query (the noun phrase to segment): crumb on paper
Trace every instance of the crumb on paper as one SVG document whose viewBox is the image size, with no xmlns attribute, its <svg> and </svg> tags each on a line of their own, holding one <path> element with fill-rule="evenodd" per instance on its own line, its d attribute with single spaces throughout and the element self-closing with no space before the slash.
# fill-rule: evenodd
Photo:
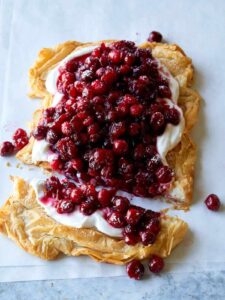
<svg viewBox="0 0 225 300">
<path fill-rule="evenodd" d="M 10 162 L 6 162 L 6 166 L 9 167 L 11 166 L 11 163 Z"/>
</svg>

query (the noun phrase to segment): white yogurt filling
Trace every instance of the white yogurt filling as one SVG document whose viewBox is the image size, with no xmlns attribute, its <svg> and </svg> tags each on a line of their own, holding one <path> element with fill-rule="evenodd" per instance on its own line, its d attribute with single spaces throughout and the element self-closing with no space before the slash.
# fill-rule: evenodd
<svg viewBox="0 0 225 300">
<path fill-rule="evenodd" d="M 115 228 L 110 225 L 104 218 L 101 210 L 98 210 L 91 215 L 87 216 L 83 215 L 78 209 L 71 213 L 67 214 L 61 214 L 57 213 L 56 209 L 50 204 L 52 203 L 46 204 L 42 204 L 44 203 L 40 200 L 44 195 L 44 180 L 34 179 L 30 183 L 35 191 L 38 202 L 44 209 L 47 215 L 54 219 L 56 221 L 67 226 L 79 228 L 95 228 L 99 231 L 107 235 L 115 237 L 122 237 L 122 229 Z"/>
</svg>

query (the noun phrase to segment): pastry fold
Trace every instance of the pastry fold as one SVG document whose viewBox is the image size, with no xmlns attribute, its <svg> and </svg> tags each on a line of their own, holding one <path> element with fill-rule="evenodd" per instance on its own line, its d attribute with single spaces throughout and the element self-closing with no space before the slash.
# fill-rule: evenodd
<svg viewBox="0 0 225 300">
<path fill-rule="evenodd" d="M 18 177 L 12 177 L 14 184 L 13 192 L 11 196 L 0 210 L 0 231 L 16 242 L 19 246 L 29 253 L 40 257 L 40 258 L 49 260 L 54 259 L 61 253 L 72 256 L 87 255 L 100 262 L 106 262 L 116 264 L 124 264 L 135 258 L 138 259 L 144 259 L 153 254 L 163 257 L 167 257 L 171 252 L 173 248 L 179 244 L 185 236 L 188 227 L 186 223 L 176 217 L 170 217 L 166 215 L 161 215 L 161 230 L 154 245 L 144 246 L 138 243 L 134 246 L 130 246 L 120 239 L 110 237 L 92 228 L 76 228 L 62 225 L 57 222 L 46 214 L 44 210 L 38 203 L 35 192 L 29 183 Z"/>
<path fill-rule="evenodd" d="M 139 46 L 143 48 L 151 48 L 153 56 L 158 59 L 168 68 L 171 73 L 178 81 L 180 88 L 180 93 L 178 101 L 178 105 L 182 108 L 185 120 L 185 129 L 180 143 L 172 150 L 166 156 L 168 163 L 175 171 L 175 177 L 170 187 L 166 196 L 168 201 L 176 202 L 176 208 L 188 209 L 192 201 L 192 191 L 195 161 L 196 157 L 196 149 L 189 135 L 191 129 L 197 120 L 200 100 L 198 93 L 191 88 L 193 77 L 193 67 L 190 58 L 187 57 L 184 52 L 179 46 L 170 44 L 154 43 L 147 42 Z M 44 109 L 52 105 L 52 95 L 47 92 L 45 85 L 45 80 L 48 73 L 53 68 L 64 58 L 78 47 L 84 47 L 95 44 L 99 44 L 102 42 L 90 43 L 81 43 L 74 41 L 69 41 L 52 48 L 45 48 L 40 51 L 37 59 L 29 73 L 29 80 L 31 89 L 30 96 L 44 99 L 42 105 Z M 27 164 L 33 164 L 31 155 L 34 139 L 31 138 L 29 144 L 25 147 L 17 154 L 17 158 Z M 42 110 L 35 111 L 33 120 L 31 124 L 31 128 L 36 126 Z M 35 164 L 46 169 L 51 170 L 50 164 L 43 162 Z M 111 41 L 102 41 L 105 42 L 113 42 Z"/>
</svg>

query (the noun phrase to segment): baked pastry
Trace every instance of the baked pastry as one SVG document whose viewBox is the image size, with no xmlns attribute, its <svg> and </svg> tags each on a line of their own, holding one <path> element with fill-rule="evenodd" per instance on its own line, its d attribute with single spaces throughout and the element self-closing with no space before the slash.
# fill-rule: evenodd
<svg viewBox="0 0 225 300">
<path fill-rule="evenodd" d="M 191 87 L 193 76 L 193 68 L 190 60 L 178 46 L 151 42 L 147 42 L 136 48 L 134 43 L 126 41 L 104 41 L 93 43 L 82 43 L 70 41 L 51 49 L 42 49 L 30 73 L 31 97 L 42 98 L 42 108 L 35 112 L 31 124 L 32 135 L 27 146 L 27 137 L 21 129 L 15 139 L 19 144 L 17 158 L 27 164 L 34 164 L 51 172 L 57 171 L 63 179 L 52 176 L 44 180 L 25 181 L 18 177 L 13 177 L 14 190 L 12 195 L 0 210 L 0 231 L 7 235 L 26 251 L 45 259 L 54 259 L 61 253 L 74 256 L 88 255 L 99 261 L 120 264 L 131 262 L 129 270 L 136 264 L 136 259 L 141 260 L 152 256 L 167 257 L 175 246 L 181 242 L 189 226 L 177 217 L 170 217 L 163 212 L 157 213 L 133 204 L 131 194 L 144 198 L 163 197 L 176 204 L 178 208 L 188 209 L 192 199 L 192 190 L 195 155 L 195 148 L 188 133 L 196 122 L 199 104 L 199 96 Z M 1 154 L 13 153 L 15 146 L 7 142 Z"/>
<path fill-rule="evenodd" d="M 12 195 L 6 202 L 0 211 L 0 231 L 16 242 L 21 248 L 30 253 L 45 259 L 54 259 L 61 253 L 74 256 L 84 255 L 88 255 L 98 261 L 119 264 L 123 264 L 135 259 L 143 259 L 148 257 L 152 254 L 156 254 L 162 257 L 167 257 L 175 246 L 179 244 L 184 237 L 188 227 L 186 223 L 176 217 L 172 217 L 162 214 L 160 217 L 161 229 L 155 243 L 151 245 L 145 246 L 140 243 L 133 245 L 128 245 L 120 238 L 114 238 L 100 232 L 93 228 L 77 228 L 63 225 L 57 222 L 52 218 L 48 216 L 44 210 L 37 201 L 37 197 L 33 188 L 29 183 L 18 177 L 13 177 L 14 186 Z"/>
<path fill-rule="evenodd" d="M 172 97 L 178 98 L 178 102 L 177 111 L 180 107 L 183 115 L 178 122 L 176 118 L 177 114 L 175 113 L 175 118 L 172 122 L 177 126 L 168 125 L 164 133 L 159 137 L 162 147 L 167 146 L 167 151 L 164 151 L 164 162 L 166 161 L 168 165 L 174 172 L 173 178 L 164 191 L 158 192 L 153 191 L 153 196 L 160 195 L 164 195 L 168 200 L 174 202 L 178 208 L 188 209 L 192 199 L 192 191 L 195 155 L 195 147 L 192 142 L 189 133 L 196 121 L 199 105 L 199 96 L 191 87 L 193 76 L 193 68 L 190 60 L 185 54 L 182 49 L 175 45 L 147 42 L 141 45 L 139 49 L 151 49 L 153 58 L 152 63 L 157 61 L 159 65 L 158 70 L 164 71 L 163 80 L 167 81 L 167 88 L 169 80 L 169 88 L 172 89 Z M 54 48 L 47 48 L 41 50 L 35 63 L 30 72 L 31 97 L 39 97 L 43 99 L 43 106 L 45 109 L 52 106 L 55 98 L 53 94 L 57 92 L 46 87 L 46 79 L 51 77 L 51 70 L 55 69 L 63 68 L 63 59 L 67 61 L 73 61 L 73 55 L 77 53 L 87 53 L 86 48 L 90 54 L 91 49 L 96 49 L 96 45 L 100 45 L 103 42 L 91 43 L 81 43 L 72 41 L 61 44 Z M 47 161 L 36 160 L 31 156 L 34 151 L 34 144 L 37 144 L 33 136 L 28 145 L 17 154 L 17 158 L 28 164 L 35 164 L 51 171 L 52 167 Z M 33 121 L 31 125 L 32 129 L 36 128 L 42 115 L 42 110 L 35 112 Z M 165 90 L 158 95 L 163 98 L 171 98 L 171 91 Z M 151 194 L 135 189 L 134 194 L 141 196 L 151 196 Z M 104 41 L 108 45 L 113 41 Z M 169 128 L 177 128 L 172 131 L 167 130 Z M 36 152 L 41 152 L 38 147 Z M 171 81 L 175 86 L 171 87 Z M 46 142 L 42 148 L 46 148 Z M 174 116 L 170 116 L 167 118 L 173 118 Z M 136 67 L 133 67 L 133 73 Z M 141 74 L 145 74 L 144 70 Z M 121 110 L 125 109 L 122 106 Z M 37 132 L 36 136 L 39 138 Z"/>
</svg>

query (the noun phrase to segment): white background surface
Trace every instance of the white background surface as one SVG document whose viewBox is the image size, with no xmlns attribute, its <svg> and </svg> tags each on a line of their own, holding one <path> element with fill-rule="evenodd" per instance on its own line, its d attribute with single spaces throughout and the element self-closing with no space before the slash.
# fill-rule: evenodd
<svg viewBox="0 0 225 300">
<path fill-rule="evenodd" d="M 124 1 L 120 0 L 108 1 L 93 0 L 85 1 L 31 1 L 19 0 L 14 2 L 12 13 L 7 10 L 7 1 L 2 1 L 1 12 L 0 45 L 0 123 L 1 127 L 0 140 L 8 139 L 17 127 L 25 127 L 26 122 L 31 119 L 31 114 L 38 105 L 38 101 L 30 101 L 26 95 L 28 90 L 27 79 L 28 70 L 34 60 L 39 49 L 57 44 L 66 40 L 94 41 L 100 39 L 128 39 L 140 42 L 144 41 L 150 31 L 155 29 L 162 32 L 168 42 L 177 42 L 193 60 L 196 70 L 196 88 L 201 94 L 203 98 L 199 122 L 194 132 L 194 136 L 199 148 L 196 177 L 194 204 L 189 213 L 178 213 L 190 224 L 190 231 L 183 244 L 178 247 L 167 261 L 167 270 L 172 272 L 200 270 L 220 270 L 225 269 L 225 223 L 224 206 L 219 213 L 210 212 L 205 208 L 203 201 L 206 195 L 213 192 L 218 194 L 224 202 L 225 197 L 224 186 L 225 151 L 224 134 L 225 124 L 224 120 L 225 98 L 224 84 L 225 80 L 225 20 L 224 16 L 225 6 L 223 1 L 146 1 Z M 87 258 L 63 258 L 54 262 L 45 262 L 22 251 L 4 237 L 0 237 L 0 281 L 65 278 L 96 276 L 124 275 L 124 268 L 96 263 Z M 12 167 L 6 167 L 6 159 L 0 159 L 0 198 L 2 204 L 7 198 L 12 188 L 7 175 L 21 175 L 27 178 L 35 175 L 25 167 L 21 169 L 15 168 L 17 161 L 11 160 Z"/>
</svg>

